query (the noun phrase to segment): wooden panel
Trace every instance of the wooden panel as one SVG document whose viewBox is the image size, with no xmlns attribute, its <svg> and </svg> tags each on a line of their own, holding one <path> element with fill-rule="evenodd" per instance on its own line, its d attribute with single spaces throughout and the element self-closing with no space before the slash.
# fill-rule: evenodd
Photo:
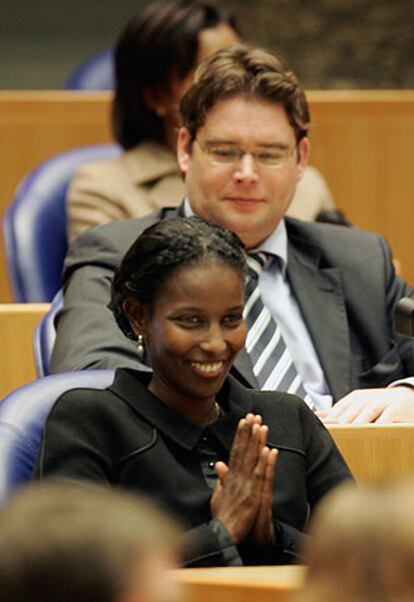
<svg viewBox="0 0 414 602">
<path fill-rule="evenodd" d="M 49 308 L 50 304 L 0 304 L 0 399 L 16 388 L 36 378 L 33 351 L 33 334 L 35 326 L 45 314 Z"/>
<path fill-rule="evenodd" d="M 329 430 L 355 477 L 359 483 L 376 482 L 402 478 L 410 475 L 414 477 L 414 423 L 406 424 L 377 425 L 373 424 L 364 426 L 354 425 L 330 425 Z"/>
<path fill-rule="evenodd" d="M 298 566 L 275 566 L 273 567 L 232 567 L 197 569 L 180 569 L 174 572 L 175 577 L 182 586 L 184 602 L 235 602 L 282 602 L 288 601 L 292 592 L 297 591 L 303 582 L 305 571 L 304 567 Z"/>
<path fill-rule="evenodd" d="M 314 124 L 311 131 L 311 163 L 320 169 L 330 185 L 338 205 L 357 227 L 380 232 L 386 236 L 392 247 L 394 255 L 401 261 L 403 275 L 409 282 L 414 283 L 414 264 L 411 247 L 411 231 L 414 218 L 414 205 L 411 200 L 414 190 L 414 170 L 410 167 L 414 136 L 414 91 L 310 91 L 308 95 Z M 11 199 L 20 179 L 42 161 L 64 150 L 83 145 L 111 141 L 109 122 L 111 94 L 106 92 L 94 93 L 67 91 L 12 92 L 0 91 L 0 159 L 2 168 L 0 172 L 0 214 Z M 2 248 L 0 254 L 0 302 L 11 300 Z"/>
<path fill-rule="evenodd" d="M 109 114 L 110 110 L 111 92 L 91 93 L 67 91 L 16 92 L 0 91 L 0 204 L 0 216 L 11 200 L 16 187 L 21 179 L 43 161 L 62 151 L 79 146 L 111 141 Z M 0 302 L 12 301 L 8 280 L 1 232 L 0 275 Z"/>
<path fill-rule="evenodd" d="M 311 162 L 321 170 L 331 187 L 338 206 L 343 209 L 352 222 L 360 228 L 382 233 L 390 243 L 395 257 L 400 258 L 403 276 L 414 285 L 414 263 L 412 251 L 412 225 L 414 221 L 414 205 L 412 199 L 414 192 L 414 172 L 411 159 L 413 152 L 414 128 L 414 91 L 386 91 L 364 92 L 353 91 L 349 92 L 309 92 L 314 125 L 311 132 Z"/>
</svg>

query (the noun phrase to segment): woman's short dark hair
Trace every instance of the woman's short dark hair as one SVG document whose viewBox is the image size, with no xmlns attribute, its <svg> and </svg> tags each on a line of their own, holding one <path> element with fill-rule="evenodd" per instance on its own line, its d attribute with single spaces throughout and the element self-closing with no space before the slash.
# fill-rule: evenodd
<svg viewBox="0 0 414 602">
<path fill-rule="evenodd" d="M 278 57 L 269 51 L 244 44 L 235 44 L 230 47 L 221 49 L 202 63 L 196 71 L 193 84 L 183 96 L 180 107 L 182 123 L 189 131 L 191 142 L 195 139 L 198 129 L 203 126 L 208 113 L 218 101 L 240 96 L 281 104 L 285 109 L 288 120 L 294 131 L 297 144 L 307 134 L 310 123 L 310 113 L 305 95 L 294 73 L 288 69 Z"/>
<path fill-rule="evenodd" d="M 136 339 L 123 308 L 124 300 L 132 297 L 151 308 L 158 293 L 167 279 L 175 272 L 182 268 L 198 264 L 209 260 L 218 262 L 237 271 L 243 281 L 246 273 L 246 258 L 243 244 L 236 234 L 213 223 L 198 217 L 194 216 L 189 218 L 173 218 L 160 221 L 146 229 L 135 241 L 125 255 L 113 279 L 110 308 L 113 312 L 120 328 L 129 338 Z"/>
<path fill-rule="evenodd" d="M 146 105 L 145 92 L 162 90 L 168 92 L 173 74 L 182 80 L 189 74 L 195 65 L 198 49 L 198 35 L 204 29 L 214 27 L 222 23 L 228 24 L 237 32 L 234 17 L 227 11 L 214 6 L 207 1 L 187 0 L 159 0 L 151 3 L 136 13 L 121 34 L 115 48 L 115 73 L 116 87 L 112 119 L 115 138 L 126 149 L 132 148 L 145 139 L 150 138 L 163 142 L 165 138 L 162 119 Z"/>
</svg>

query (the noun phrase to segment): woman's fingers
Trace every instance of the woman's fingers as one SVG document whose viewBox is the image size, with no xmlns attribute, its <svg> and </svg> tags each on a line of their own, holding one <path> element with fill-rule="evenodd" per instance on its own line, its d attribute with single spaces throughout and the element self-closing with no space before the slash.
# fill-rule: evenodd
<svg viewBox="0 0 414 602">
<path fill-rule="evenodd" d="M 246 417 L 240 420 L 230 453 L 229 464 L 230 469 L 239 471 L 248 475 L 252 472 L 257 462 L 261 450 L 266 441 L 268 427 L 262 425 L 262 416 L 249 413 Z"/>
<path fill-rule="evenodd" d="M 261 473 L 261 490 L 260 503 L 255 522 L 252 529 L 252 535 L 256 542 L 261 545 L 265 545 L 271 541 L 273 532 L 272 511 L 272 503 L 273 483 L 278 452 L 277 449 L 264 448 L 261 456 L 261 460 L 266 462 Z"/>
<path fill-rule="evenodd" d="M 277 452 L 268 448 L 265 444 L 268 430 L 267 426 L 263 425 L 261 417 L 250 414 L 240 421 L 230 455 L 229 465 L 221 461 L 216 463 L 215 468 L 219 483 L 214 490 L 211 502 L 212 515 L 219 519 L 226 527 L 236 543 L 242 541 L 251 530 L 258 541 L 263 541 L 271 537 L 272 521 L 271 491 Z"/>
</svg>

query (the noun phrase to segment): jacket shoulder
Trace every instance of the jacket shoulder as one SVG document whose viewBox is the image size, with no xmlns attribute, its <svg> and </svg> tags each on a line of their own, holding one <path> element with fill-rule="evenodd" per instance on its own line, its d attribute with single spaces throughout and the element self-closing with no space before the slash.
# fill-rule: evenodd
<svg viewBox="0 0 414 602">
<path fill-rule="evenodd" d="M 121 259 L 139 235 L 148 227 L 167 216 L 168 210 L 158 210 L 141 218 L 116 221 L 90 228 L 79 235 L 70 247 L 64 263 L 64 277 L 66 281 L 73 271 L 86 265 L 96 265 L 116 268 L 120 263 Z"/>
</svg>

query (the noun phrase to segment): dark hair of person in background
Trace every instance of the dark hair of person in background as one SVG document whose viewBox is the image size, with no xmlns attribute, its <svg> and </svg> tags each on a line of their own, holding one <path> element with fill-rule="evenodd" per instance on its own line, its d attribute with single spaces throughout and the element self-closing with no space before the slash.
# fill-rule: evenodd
<svg viewBox="0 0 414 602">
<path fill-rule="evenodd" d="M 188 130 L 192 141 L 195 139 L 197 131 L 203 126 L 207 115 L 214 105 L 223 100 L 240 96 L 244 96 L 280 104 L 284 107 L 290 124 L 294 130 L 297 143 L 307 135 L 310 122 L 310 114 L 308 104 L 304 93 L 295 75 L 275 56 L 259 48 L 254 48 L 241 43 L 236 50 L 235 44 L 228 49 L 224 49 L 204 61 L 195 72 L 193 85 L 183 96 L 180 107 L 183 124 Z"/>
<path fill-rule="evenodd" d="M 234 17 L 225 9 L 219 8 L 208 2 L 199 2 L 191 0 L 156 1 L 143 8 L 129 22 L 120 36 L 115 49 L 115 72 L 116 88 L 113 109 L 113 129 L 115 137 L 125 150 L 133 148 L 144 139 L 152 138 L 160 142 L 165 142 L 165 129 L 162 118 L 148 104 L 148 97 L 168 93 L 174 77 L 183 81 L 191 72 L 195 66 L 199 45 L 199 35 L 202 30 L 216 27 L 222 23 L 227 24 L 238 34 Z"/>
<path fill-rule="evenodd" d="M 167 516 L 156 508 L 154 501 L 150 503 L 126 492 L 91 484 L 58 480 L 34 485 L 20 491 L 3 505 L 0 511 L 0 599 L 4 602 L 115 602 L 125 599 L 146 602 L 166 601 L 169 588 L 166 569 L 175 568 L 180 531 Z"/>
<path fill-rule="evenodd" d="M 237 235 L 197 216 L 185 219 L 175 218 L 161 221 L 146 229 L 133 244 L 126 254 L 114 278 L 112 286 L 112 298 L 110 306 L 121 329 L 129 338 L 136 339 L 122 305 L 127 298 L 132 297 L 149 307 L 153 304 L 159 290 L 168 277 L 172 276 L 174 272 L 202 262 L 209 258 L 226 266 L 231 267 L 240 273 L 240 277 L 244 279 L 246 272 L 246 258 L 243 244 Z"/>
</svg>

